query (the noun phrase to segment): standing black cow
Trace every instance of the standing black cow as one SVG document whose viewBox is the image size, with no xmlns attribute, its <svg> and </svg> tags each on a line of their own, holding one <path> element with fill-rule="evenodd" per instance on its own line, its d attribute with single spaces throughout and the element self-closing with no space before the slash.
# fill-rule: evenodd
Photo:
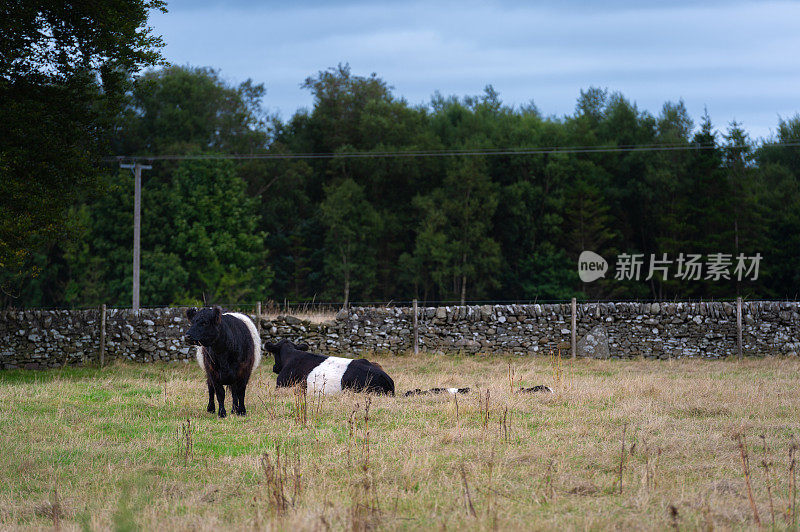
<svg viewBox="0 0 800 532">
<path fill-rule="evenodd" d="M 296 345 L 285 339 L 275 344 L 266 343 L 265 348 L 275 355 L 273 370 L 278 375 L 276 385 L 281 388 L 298 384 L 325 394 L 334 394 L 346 389 L 394 395 L 395 389 L 393 380 L 378 364 L 362 359 L 350 359 L 309 353 L 307 344 Z"/>
<path fill-rule="evenodd" d="M 189 309 L 186 314 L 190 322 L 190 327 L 185 336 L 187 343 L 197 346 L 197 362 L 206 372 L 209 397 L 207 411 L 213 413 L 215 409 L 214 398 L 215 394 L 219 405 L 218 416 L 223 419 L 226 415 L 224 404 L 225 394 L 224 385 L 230 385 L 232 394 L 232 413 L 242 416 L 246 414 L 245 403 L 245 392 L 251 373 L 259 364 L 261 357 L 261 342 L 255 326 L 248 316 L 237 313 L 223 313 L 219 307 L 208 309 Z"/>
</svg>

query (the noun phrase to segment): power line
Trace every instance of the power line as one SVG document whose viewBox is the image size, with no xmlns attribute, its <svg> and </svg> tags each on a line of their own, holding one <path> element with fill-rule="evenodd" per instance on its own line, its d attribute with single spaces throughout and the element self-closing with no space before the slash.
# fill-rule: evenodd
<svg viewBox="0 0 800 532">
<path fill-rule="evenodd" d="M 368 158 L 415 157 L 499 156 L 570 154 L 612 153 L 691 151 L 718 149 L 744 149 L 753 147 L 748 145 L 719 146 L 714 143 L 693 143 L 689 144 L 655 144 L 604 146 L 583 146 L 551 147 L 518 149 L 434 150 L 353 152 L 331 153 L 298 153 L 230 154 L 163 155 L 112 156 L 103 158 L 103 162 L 141 161 L 200 160 L 262 160 Z M 769 142 L 762 147 L 800 147 L 800 141 L 791 141 L 787 142 Z"/>
</svg>

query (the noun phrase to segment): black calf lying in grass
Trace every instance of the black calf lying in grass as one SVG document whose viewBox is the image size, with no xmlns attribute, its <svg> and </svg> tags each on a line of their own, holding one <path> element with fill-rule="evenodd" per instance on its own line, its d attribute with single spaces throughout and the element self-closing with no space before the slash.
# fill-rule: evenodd
<svg viewBox="0 0 800 532">
<path fill-rule="evenodd" d="M 470 391 L 470 387 L 460 388 L 441 388 L 438 387 L 427 390 L 422 390 L 418 388 L 414 390 L 407 391 L 404 395 L 406 397 L 417 395 L 427 395 L 434 394 L 449 393 L 453 395 L 458 394 L 465 394 Z M 515 391 L 518 393 L 530 393 L 545 392 L 552 393 L 552 389 L 548 386 L 544 385 L 539 385 L 527 388 L 521 388 Z"/>
<path fill-rule="evenodd" d="M 259 365 L 261 354 L 261 342 L 255 326 L 248 316 L 237 313 L 222 313 L 218 306 L 211 309 L 189 309 L 186 314 L 190 322 L 190 327 L 185 336 L 187 343 L 197 346 L 196 356 L 198 363 L 206 372 L 209 397 L 207 411 L 213 413 L 215 409 L 214 396 L 219 404 L 218 414 L 221 419 L 227 415 L 224 405 L 225 393 L 224 385 L 230 385 L 232 394 L 232 413 L 242 416 L 246 414 L 245 402 L 245 392 L 252 370 Z"/>
<path fill-rule="evenodd" d="M 540 392 L 553 393 L 552 389 L 548 386 L 544 385 L 538 385 L 533 387 L 525 388 L 521 388 L 515 392 L 520 393 L 535 393 Z"/>
<path fill-rule="evenodd" d="M 380 365 L 361 359 L 350 359 L 309 353 L 307 344 L 296 345 L 285 339 L 273 344 L 268 342 L 265 347 L 270 352 L 274 354 L 275 360 L 273 370 L 277 375 L 277 387 L 289 387 L 299 384 L 310 390 L 320 391 L 324 394 L 335 394 L 345 389 L 394 395 L 395 390 L 393 381 Z"/>
<path fill-rule="evenodd" d="M 406 397 L 417 395 L 425 395 L 434 394 L 449 393 L 453 395 L 458 394 L 465 394 L 470 391 L 470 387 L 460 388 L 441 388 L 438 387 L 427 390 L 422 390 L 418 388 L 414 390 L 407 391 L 404 395 Z"/>
</svg>

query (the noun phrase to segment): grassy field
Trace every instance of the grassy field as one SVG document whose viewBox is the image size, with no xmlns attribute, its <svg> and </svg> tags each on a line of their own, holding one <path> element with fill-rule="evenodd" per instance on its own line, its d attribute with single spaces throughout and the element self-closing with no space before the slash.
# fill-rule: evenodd
<svg viewBox="0 0 800 532">
<path fill-rule="evenodd" d="M 0 529 L 35 528 L 146 530 L 165 529 L 582 529 L 757 528 L 738 441 L 746 445 L 753 502 L 763 526 L 792 530 L 790 448 L 800 432 L 800 361 L 788 359 L 732 361 L 590 361 L 564 362 L 560 378 L 549 358 L 421 356 L 374 358 L 396 379 L 398 397 L 337 396 L 320 398 L 275 390 L 269 359 L 255 374 L 247 398 L 248 416 L 220 419 L 206 412 L 205 380 L 196 365 L 117 365 L 102 370 L 86 368 L 35 372 L 0 372 L 0 440 Z M 401 397 L 405 389 L 470 385 L 469 395 Z M 556 393 L 521 395 L 510 390 L 514 387 L 550 384 Z"/>
</svg>

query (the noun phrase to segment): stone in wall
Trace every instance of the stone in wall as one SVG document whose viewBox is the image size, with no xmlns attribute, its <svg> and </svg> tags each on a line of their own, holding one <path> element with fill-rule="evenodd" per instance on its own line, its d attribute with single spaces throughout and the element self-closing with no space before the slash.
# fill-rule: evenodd
<svg viewBox="0 0 800 532">
<path fill-rule="evenodd" d="M 577 356 L 600 359 L 606 359 L 610 357 L 609 345 L 607 331 L 603 325 L 597 325 L 582 338 L 577 342 L 576 346 Z"/>
</svg>

